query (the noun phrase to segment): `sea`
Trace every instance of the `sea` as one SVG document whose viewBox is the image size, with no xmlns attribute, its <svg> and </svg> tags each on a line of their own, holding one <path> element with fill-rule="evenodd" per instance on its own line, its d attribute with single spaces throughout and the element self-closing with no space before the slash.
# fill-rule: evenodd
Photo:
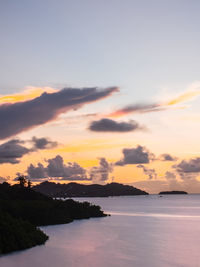
<svg viewBox="0 0 200 267">
<path fill-rule="evenodd" d="M 13 253 L 0 257 L 0 267 L 14 267 L 18 266 L 23 267 L 174 267 L 200 267 L 200 195 L 189 194 L 187 195 L 165 195 L 162 197 L 158 195 L 132 196 L 100 198 L 77 198 L 78 201 L 88 201 L 101 206 L 103 210 L 112 216 L 100 218 L 94 218 L 81 220 L 77 220 L 69 224 L 41 227 L 42 230 L 49 235 L 49 239 L 46 244 L 22 251 Z"/>
</svg>

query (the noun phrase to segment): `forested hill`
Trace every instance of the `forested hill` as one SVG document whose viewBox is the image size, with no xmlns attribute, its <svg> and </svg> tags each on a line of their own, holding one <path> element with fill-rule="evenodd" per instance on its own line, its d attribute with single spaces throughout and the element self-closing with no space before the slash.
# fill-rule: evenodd
<svg viewBox="0 0 200 267">
<path fill-rule="evenodd" d="M 187 192 L 183 191 L 163 191 L 158 194 L 160 195 L 164 194 L 168 195 L 166 194 L 172 195 L 176 194 L 174 195 L 179 194 L 189 194 Z"/>
<path fill-rule="evenodd" d="M 7 183 L 0 184 L 0 254 L 32 247 L 36 245 L 44 244 L 48 238 L 37 226 L 67 223 L 71 222 L 76 219 L 86 219 L 92 217 L 101 217 L 106 216 L 99 206 L 93 205 L 87 202 L 79 202 L 69 199 L 64 201 L 58 200 L 54 200 L 50 197 L 44 195 L 25 186 L 17 185 L 12 186 Z"/>
<path fill-rule="evenodd" d="M 104 185 L 95 184 L 87 185 L 75 183 L 62 184 L 58 183 L 48 182 L 46 181 L 34 187 L 33 189 L 44 194 L 48 196 L 55 197 L 100 197 L 117 196 L 138 195 L 148 195 L 148 193 L 132 186 L 120 184 L 118 183 L 112 183 Z"/>
</svg>

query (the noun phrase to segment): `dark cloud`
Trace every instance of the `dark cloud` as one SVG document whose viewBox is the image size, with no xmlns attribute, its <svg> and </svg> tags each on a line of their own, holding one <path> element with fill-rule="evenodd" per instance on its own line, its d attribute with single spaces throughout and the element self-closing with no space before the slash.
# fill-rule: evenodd
<svg viewBox="0 0 200 267">
<path fill-rule="evenodd" d="M 195 158 L 188 160 L 183 160 L 178 164 L 173 166 L 173 168 L 175 168 L 177 172 L 182 173 L 199 173 L 200 171 L 200 158 L 198 157 L 196 158 Z"/>
<path fill-rule="evenodd" d="M 49 149 L 53 148 L 57 146 L 57 142 L 51 141 L 50 139 L 46 138 L 41 138 L 33 137 L 31 140 L 32 147 L 27 147 L 26 145 L 28 142 L 30 146 L 30 141 L 28 140 L 26 141 L 18 139 L 14 139 L 10 140 L 7 142 L 0 145 L 0 164 L 6 163 L 15 164 L 19 163 L 22 157 L 27 154 L 38 150 L 45 149 Z"/>
<path fill-rule="evenodd" d="M 76 109 L 81 107 L 85 104 L 99 100 L 109 96 L 119 90 L 115 87 L 112 87 L 101 90 L 97 88 L 87 88 L 79 89 L 69 88 L 65 88 L 61 90 L 54 93 L 44 93 L 40 96 L 34 99 L 28 101 L 13 103 L 9 103 L 0 105 L 0 139 L 4 139 L 25 131 L 32 128 L 46 123 L 55 119 L 62 113 L 67 111 Z"/>
<path fill-rule="evenodd" d="M 30 164 L 27 170 L 27 175 L 28 173 L 29 178 L 36 180 L 41 180 L 45 178 L 49 178 L 48 177 L 45 167 L 40 163 L 39 162 L 37 166 L 35 166 L 32 164 Z"/>
<path fill-rule="evenodd" d="M 164 161 L 176 161 L 177 159 L 177 158 L 172 156 L 169 154 L 165 153 L 165 154 L 160 155 L 159 160 Z"/>
<path fill-rule="evenodd" d="M 40 150 L 45 149 L 51 149 L 57 146 L 58 144 L 57 142 L 53 141 L 52 141 L 48 138 L 42 137 L 44 138 L 38 138 L 34 136 L 31 141 L 33 144 L 33 149 L 37 150 L 40 149 Z"/>
<path fill-rule="evenodd" d="M 104 158 L 100 158 L 99 161 L 99 166 L 94 166 L 90 171 L 90 175 L 91 179 L 95 182 L 102 182 L 107 181 L 109 177 L 109 173 L 111 173 L 113 169 L 113 165 L 107 162 L 108 161 Z"/>
<path fill-rule="evenodd" d="M 117 162 L 116 161 L 116 165 L 123 166 L 129 164 L 143 164 L 148 163 L 155 158 L 154 154 L 150 153 L 145 147 L 139 145 L 135 148 L 127 148 L 123 149 L 123 159 Z"/>
<path fill-rule="evenodd" d="M 113 120 L 104 118 L 98 121 L 94 121 L 90 124 L 89 128 L 91 131 L 104 132 L 128 132 L 136 130 L 142 129 L 142 128 L 138 123 L 134 121 L 126 122 L 117 122 Z"/>
<path fill-rule="evenodd" d="M 64 164 L 63 158 L 59 155 L 58 154 L 55 158 L 51 159 L 48 160 L 47 172 L 49 177 L 62 177 L 63 180 L 88 180 L 88 179 L 86 175 L 86 170 L 80 166 L 80 165 L 75 162 L 71 163 L 71 162 L 66 163 L 68 164 Z"/>
<path fill-rule="evenodd" d="M 156 169 L 152 169 L 145 167 L 146 166 L 139 164 L 141 165 L 137 165 L 138 168 L 142 168 L 144 173 L 147 175 L 148 175 L 148 176 L 150 180 L 154 178 L 156 179 L 157 178 L 157 174 L 155 170 Z"/>
<path fill-rule="evenodd" d="M 24 155 L 28 154 L 31 150 L 27 148 L 23 145 L 24 143 L 25 142 L 18 139 L 14 139 L 0 145 L 0 164 L 7 163 L 16 164 L 20 162 L 20 160 Z"/>
<path fill-rule="evenodd" d="M 49 159 L 46 162 L 48 163 L 46 167 L 43 164 L 39 163 L 35 166 L 31 163 L 27 169 L 27 173 L 29 178 L 34 180 L 41 181 L 45 179 L 52 179 L 56 180 L 56 179 L 60 180 L 81 181 L 81 180 L 86 181 L 91 181 L 91 180 L 100 182 L 108 180 L 109 176 L 109 174 L 113 169 L 112 165 L 107 162 L 105 158 L 100 158 L 99 161 L 99 166 L 93 166 L 89 172 L 78 164 L 79 163 L 73 162 L 74 163 L 69 162 L 66 164 L 64 163 L 63 158 L 59 155 L 58 154 L 55 158 Z"/>
<path fill-rule="evenodd" d="M 199 176 L 200 172 L 200 158 L 198 157 L 196 158 L 195 158 L 187 160 L 183 160 L 178 164 L 172 166 L 179 175 L 180 178 L 183 182 L 188 184 L 188 186 L 193 185 L 193 184 L 198 182 L 197 177 Z"/>
<path fill-rule="evenodd" d="M 72 162 L 68 162 L 67 164 L 64 163 L 63 158 L 59 155 L 58 155 L 54 158 L 46 160 L 48 164 L 46 168 L 42 163 L 38 163 L 37 167 L 32 164 L 28 167 L 27 172 L 28 176 L 32 179 L 36 180 L 40 180 L 46 178 L 50 179 L 50 178 L 54 179 L 65 180 L 91 180 L 91 179 L 87 177 L 86 170 L 80 166 L 80 165 L 75 162 L 71 163 Z"/>
</svg>

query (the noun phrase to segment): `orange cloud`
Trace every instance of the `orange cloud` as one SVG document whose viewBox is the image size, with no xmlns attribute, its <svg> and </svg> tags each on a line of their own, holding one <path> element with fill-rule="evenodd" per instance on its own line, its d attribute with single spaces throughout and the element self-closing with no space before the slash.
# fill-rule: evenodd
<svg viewBox="0 0 200 267">
<path fill-rule="evenodd" d="M 107 115 L 107 117 L 114 118 L 116 118 L 124 116 L 128 113 L 130 112 L 125 112 L 125 111 L 121 109 L 122 110 L 118 110 L 111 113 Z"/>
<path fill-rule="evenodd" d="M 200 95 L 200 90 L 192 90 L 194 91 L 189 91 L 182 94 L 167 102 L 165 105 L 169 106 L 174 105 L 185 102 L 195 99 L 196 97 Z"/>
<path fill-rule="evenodd" d="M 22 92 L 23 93 L 8 95 L 0 95 L 0 104 L 7 103 L 13 103 L 30 100 L 34 98 L 38 97 L 45 92 L 51 93 L 56 92 L 56 90 L 52 88 L 48 87 L 42 87 L 44 88 L 36 87 L 29 87 Z"/>
</svg>

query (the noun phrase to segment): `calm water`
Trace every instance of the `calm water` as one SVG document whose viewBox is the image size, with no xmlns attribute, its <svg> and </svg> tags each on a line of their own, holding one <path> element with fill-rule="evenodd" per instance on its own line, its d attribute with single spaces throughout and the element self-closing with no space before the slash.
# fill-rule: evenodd
<svg viewBox="0 0 200 267">
<path fill-rule="evenodd" d="M 104 198 L 87 198 L 86 200 L 94 203 L 102 206 L 102 209 L 112 214 L 110 217 L 76 221 L 70 224 L 54 226 L 41 227 L 51 238 L 45 245 L 36 247 L 22 252 L 13 253 L 6 256 L 0 257 L 0 266 L 3 267 L 81 267 L 140 267 L 191 266 L 191 267 L 200 266 L 200 195 L 163 196 L 153 195 L 149 196 L 122 197 Z M 85 199 L 79 197 L 79 202 Z"/>
</svg>

